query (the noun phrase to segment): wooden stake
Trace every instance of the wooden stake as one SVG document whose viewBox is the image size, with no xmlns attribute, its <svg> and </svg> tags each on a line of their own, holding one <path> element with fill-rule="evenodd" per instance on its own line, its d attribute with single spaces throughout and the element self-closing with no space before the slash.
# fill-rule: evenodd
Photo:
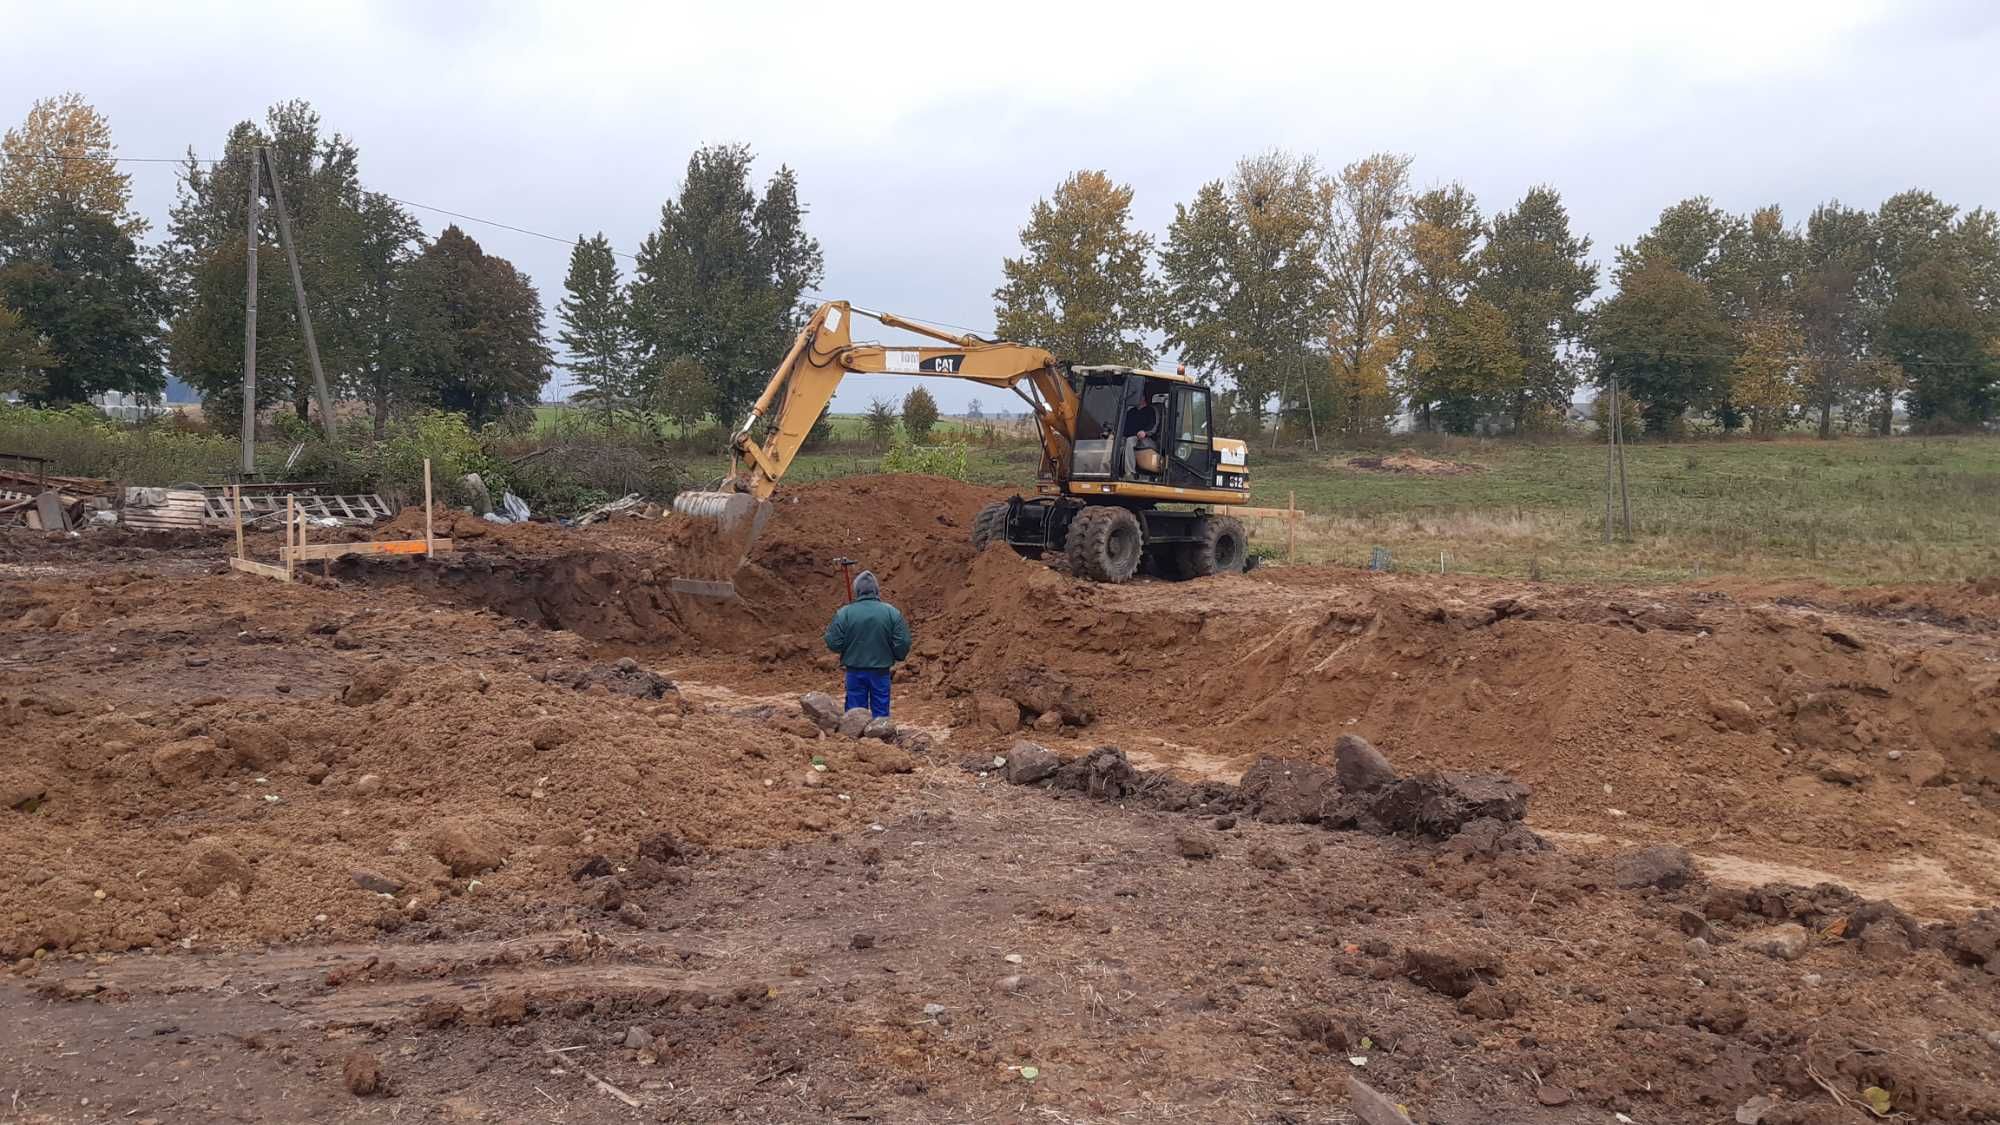
<svg viewBox="0 0 2000 1125">
<path fill-rule="evenodd" d="M 295 499 L 293 494 L 288 493 L 285 526 L 286 547 L 285 572 L 285 579 L 288 583 L 293 580 L 293 574 L 295 563 L 291 549 L 294 545 L 292 539 L 294 533 L 293 526 L 295 515 Z"/>
<path fill-rule="evenodd" d="M 247 559 L 242 518 L 242 508 L 241 485 L 237 484 L 230 487 L 236 546 L 236 554 L 239 559 Z"/>
<path fill-rule="evenodd" d="M 432 496 L 431 463 L 429 458 L 424 458 L 425 552 L 427 558 L 434 558 L 433 535 Z"/>
<path fill-rule="evenodd" d="M 1295 490 L 1288 492 L 1287 518 L 1288 540 L 1288 550 L 1287 555 L 1288 563 L 1296 563 L 1296 527 L 1298 515 L 1295 505 Z"/>
</svg>

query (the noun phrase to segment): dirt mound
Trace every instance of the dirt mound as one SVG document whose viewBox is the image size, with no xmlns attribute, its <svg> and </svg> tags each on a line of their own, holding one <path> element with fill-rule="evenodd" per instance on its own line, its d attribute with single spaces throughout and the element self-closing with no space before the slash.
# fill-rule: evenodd
<svg viewBox="0 0 2000 1125">
<path fill-rule="evenodd" d="M 439 506 L 433 513 L 431 523 L 433 537 L 452 539 L 457 550 L 497 551 L 539 554 L 575 549 L 580 543 L 578 534 L 557 524 L 532 522 L 511 524 L 498 524 L 465 510 Z M 391 519 L 368 528 L 354 538 L 375 541 L 423 539 L 425 529 L 424 511 L 420 505 L 405 508 Z"/>
<path fill-rule="evenodd" d="M 421 667 L 369 678 L 342 703 L 329 699 L 247 705 L 218 697 L 145 711 L 85 712 L 53 696 L 14 692 L 0 700 L 0 773 L 16 803 L 0 813 L 14 822 L 0 843 L 0 956 L 19 958 L 37 950 L 119 950 L 181 941 L 350 938 L 454 916 L 511 915 L 523 921 L 545 911 L 591 907 L 570 876 L 582 860 L 601 855 L 629 868 L 663 829 L 703 847 L 755 847 L 867 823 L 895 786 L 891 749 L 836 739 L 802 741 L 767 722 L 687 709 L 664 679 L 638 666 L 538 666 L 514 669 Z M 815 757 L 828 768 L 807 787 L 798 781 Z"/>
<path fill-rule="evenodd" d="M 1484 467 L 1475 464 L 1428 458 L 1408 449 L 1388 456 L 1367 456 L 1350 458 L 1346 463 L 1349 468 L 1367 471 L 1432 476 L 1451 476 L 1484 471 Z"/>
</svg>

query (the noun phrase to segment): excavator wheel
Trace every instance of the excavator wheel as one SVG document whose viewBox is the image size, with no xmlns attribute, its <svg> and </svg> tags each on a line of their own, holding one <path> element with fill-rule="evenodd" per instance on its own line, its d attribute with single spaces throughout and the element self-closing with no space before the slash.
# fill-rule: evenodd
<svg viewBox="0 0 2000 1125">
<path fill-rule="evenodd" d="M 975 551 L 983 551 L 994 543 L 1006 543 L 1009 517 L 1009 504 L 1003 501 L 988 504 L 980 509 L 972 524 L 971 540 Z"/>
<path fill-rule="evenodd" d="M 1127 509 L 1109 506 L 1095 505 L 1086 508 L 1070 523 L 1065 546 L 1072 566 L 1080 576 L 1095 581 L 1117 583 L 1129 580 L 1138 570 L 1143 550 L 1143 534 L 1137 517 Z"/>
<path fill-rule="evenodd" d="M 1241 521 L 1233 517 L 1223 517 L 1210 515 L 1198 521 L 1195 541 L 1186 545 L 1183 570 L 1186 577 L 1198 577 L 1222 573 L 1238 573 L 1245 569 L 1248 551 L 1247 534 Z"/>
</svg>

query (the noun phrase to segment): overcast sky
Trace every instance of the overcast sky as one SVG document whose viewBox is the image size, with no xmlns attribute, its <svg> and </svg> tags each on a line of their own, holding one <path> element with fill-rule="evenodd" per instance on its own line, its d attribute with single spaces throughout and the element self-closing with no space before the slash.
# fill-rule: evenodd
<svg viewBox="0 0 2000 1125">
<path fill-rule="evenodd" d="M 227 128 L 283 98 L 302 97 L 359 145 L 364 183 L 387 194 L 568 237 L 602 230 L 627 253 L 652 229 L 696 145 L 744 140 L 759 153 L 759 179 L 781 163 L 794 167 L 827 263 L 824 292 L 864 305 L 989 330 L 1002 256 L 1013 251 L 1030 205 L 1075 168 L 1098 167 L 1136 187 L 1136 219 L 1156 236 L 1202 182 L 1225 175 L 1238 156 L 1274 146 L 1312 153 L 1333 168 L 1378 149 L 1413 153 L 1417 187 L 1463 180 L 1490 215 L 1540 181 L 1554 184 L 1602 258 L 1643 231 L 1666 204 L 1702 192 L 1737 212 L 1775 201 L 1796 221 L 1826 197 L 1871 208 L 1894 191 L 1921 185 L 1962 206 L 2000 205 L 2000 4 L 1854 0 L 1615 3 L 1251 3 L 761 4 L 414 2 L 313 4 L 0 1 L 0 120 L 18 123 L 35 97 L 77 89 L 111 118 L 121 156 L 217 155 Z M 567 265 L 564 246 L 474 224 L 461 224 L 488 249 L 527 270 L 553 306 Z M 162 232 L 175 186 L 171 167 L 132 165 L 136 205 Z M 907 387 L 910 379 L 851 379 L 836 402 L 844 410 Z M 934 387 L 949 411 L 972 392 L 948 381 Z M 433 234 L 451 219 L 417 211 Z"/>
</svg>

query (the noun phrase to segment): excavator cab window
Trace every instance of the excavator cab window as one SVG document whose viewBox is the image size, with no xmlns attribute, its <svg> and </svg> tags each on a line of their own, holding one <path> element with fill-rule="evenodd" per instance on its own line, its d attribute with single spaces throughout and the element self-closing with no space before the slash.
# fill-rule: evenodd
<svg viewBox="0 0 2000 1125">
<path fill-rule="evenodd" d="M 1123 379 L 1092 377 L 1087 379 L 1080 393 L 1080 406 L 1071 471 L 1074 477 L 1110 478 L 1114 472 L 1114 451 L 1117 441 L 1123 391 Z"/>
<path fill-rule="evenodd" d="M 1208 390 L 1203 387 L 1182 385 L 1175 388 L 1173 440 L 1171 448 L 1171 477 L 1174 484 L 1207 486 L 1213 483 L 1212 419 Z"/>
</svg>

